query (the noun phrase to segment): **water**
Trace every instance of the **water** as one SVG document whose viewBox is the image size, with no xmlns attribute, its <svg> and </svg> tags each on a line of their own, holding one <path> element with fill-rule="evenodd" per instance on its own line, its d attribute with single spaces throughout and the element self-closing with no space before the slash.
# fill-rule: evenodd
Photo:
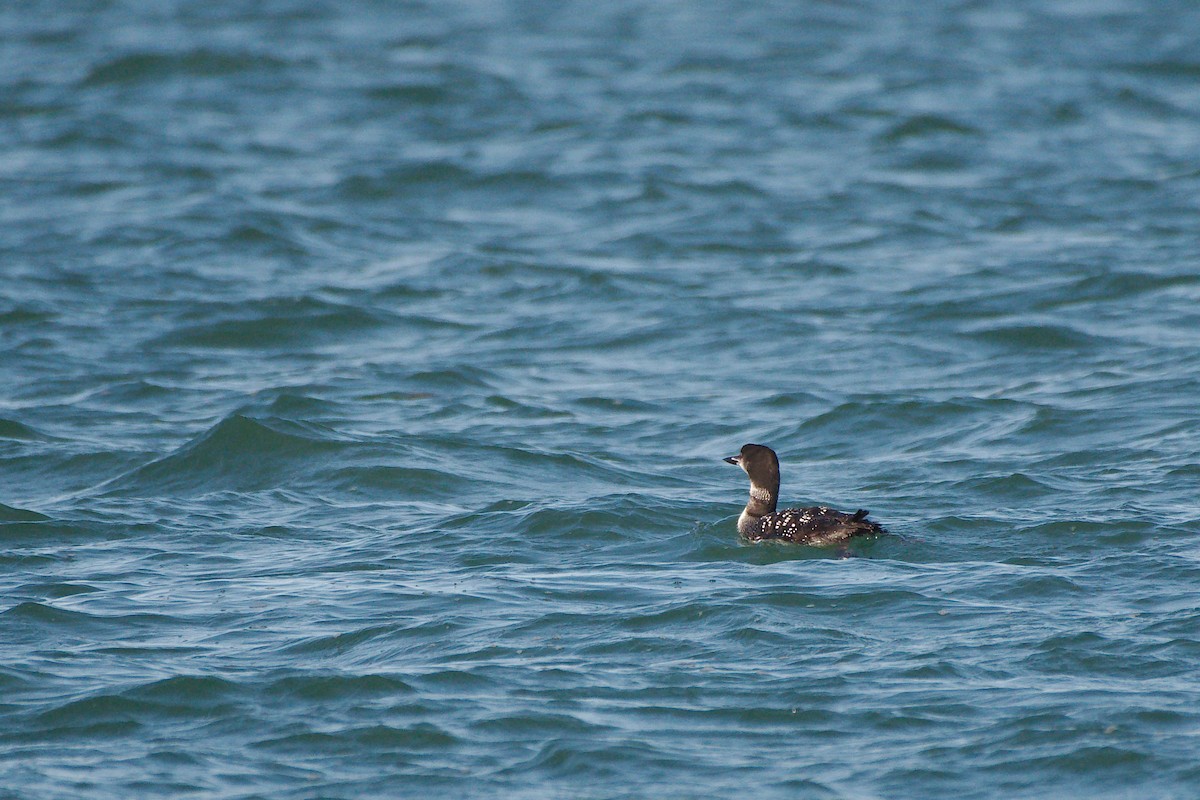
<svg viewBox="0 0 1200 800">
<path fill-rule="evenodd" d="M 851 2 L 845 3 L 43 2 L 29 0 L 0 12 L 0 798 L 448 798 L 1200 797 L 1200 504 L 1200 165 L 1200 12 L 1192 2 Z M 733 527 L 747 484 L 722 458 L 755 440 L 781 451 L 785 501 L 868 508 L 892 533 L 849 551 L 738 544 Z"/>
</svg>

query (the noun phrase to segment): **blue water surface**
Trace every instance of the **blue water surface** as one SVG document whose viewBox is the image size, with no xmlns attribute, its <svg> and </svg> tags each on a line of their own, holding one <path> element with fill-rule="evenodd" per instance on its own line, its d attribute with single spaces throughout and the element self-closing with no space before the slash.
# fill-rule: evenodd
<svg viewBox="0 0 1200 800">
<path fill-rule="evenodd" d="M 1200 798 L 1200 7 L 1189 0 L 850 0 L 843 2 L 232 0 L 16 0 L 0 10 L 0 798 L 435 798 Z M 869 509 L 890 533 L 844 550 L 739 543 L 733 525 L 747 492 L 744 475 L 720 461 L 751 440 L 775 446 L 783 461 L 784 501 Z"/>
</svg>

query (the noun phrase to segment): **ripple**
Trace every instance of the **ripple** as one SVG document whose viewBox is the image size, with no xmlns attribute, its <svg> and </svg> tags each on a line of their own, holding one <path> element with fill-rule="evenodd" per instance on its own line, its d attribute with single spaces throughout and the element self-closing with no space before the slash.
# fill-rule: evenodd
<svg viewBox="0 0 1200 800">
<path fill-rule="evenodd" d="M 455 736 L 429 723 L 420 723 L 409 728 L 397 728 L 385 725 L 379 725 L 339 730 L 333 733 L 307 731 L 255 742 L 253 747 L 289 752 L 307 754 L 317 751 L 326 752 L 353 753 L 360 748 L 377 748 L 398 749 L 403 752 L 416 751 L 440 750 L 453 747 L 459 742 Z"/>
<path fill-rule="evenodd" d="M 19 441 L 47 441 L 52 438 L 34 428 L 17 421 L 0 418 L 0 439 L 5 439 Z"/>
<path fill-rule="evenodd" d="M 128 736 L 138 731 L 144 725 L 136 719 L 144 714 L 145 708 L 141 703 L 115 695 L 101 695 L 74 701 L 40 713 L 34 722 L 34 733 L 27 730 L 27 735 L 31 735 L 42 741 L 69 740 L 85 740 L 90 737 L 101 736 Z"/>
<path fill-rule="evenodd" d="M 232 681 L 214 676 L 194 675 L 180 675 L 150 683 L 124 692 L 123 696 L 149 705 L 164 713 L 187 717 L 197 713 L 215 716 L 220 716 L 236 710 L 235 702 L 242 694 L 242 688 Z"/>
<path fill-rule="evenodd" d="M 184 77 L 202 78 L 227 76 L 240 73 L 282 69 L 287 63 L 269 55 L 200 49 L 183 52 L 142 52 L 125 54 L 108 60 L 92 68 L 82 82 L 82 86 L 90 87 L 120 84 L 132 84 Z"/>
<path fill-rule="evenodd" d="M 32 511 L 0 504 L 0 523 L 19 522 L 37 522 L 48 521 L 51 517 Z"/>
<path fill-rule="evenodd" d="M 116 629 L 142 627 L 152 628 L 160 625 L 174 623 L 174 618 L 168 615 L 147 613 L 101 615 L 72 610 L 32 601 L 25 601 L 17 604 L 0 613 L 9 623 L 19 623 L 32 631 L 58 630 L 65 633 L 85 633 Z"/>
<path fill-rule="evenodd" d="M 354 648 L 360 644 L 393 633 L 398 630 L 398 626 L 372 626 L 355 631 L 326 636 L 315 637 L 305 641 L 290 646 L 286 649 L 291 653 L 317 653 L 321 652 L 344 653 Z"/>
<path fill-rule="evenodd" d="M 368 495 L 390 500 L 409 499 L 420 501 L 458 498 L 470 487 L 469 479 L 440 470 L 382 465 L 344 467 L 323 473 L 322 479 L 331 487 L 348 493 Z"/>
<path fill-rule="evenodd" d="M 503 740 L 516 736 L 534 736 L 542 738 L 587 734 L 612 728 L 605 726 L 586 722 L 573 715 L 560 713 L 541 712 L 535 713 L 504 714 L 480 719 L 471 726 L 475 734 Z"/>
<path fill-rule="evenodd" d="M 279 349 L 304 344 L 314 344 L 372 330 L 386 324 L 386 316 L 374 310 L 331 303 L 307 297 L 272 299 L 247 307 L 219 307 L 203 316 L 228 316 L 236 318 L 194 325 L 181 326 L 152 340 L 150 345 L 162 347 Z"/>
<path fill-rule="evenodd" d="M 985 326 L 972 331 L 973 338 L 992 344 L 1015 350 L 1077 350 L 1096 348 L 1104 342 L 1104 338 L 1086 333 L 1070 326 L 1049 324 L 1035 325 L 1016 325 Z"/>
<path fill-rule="evenodd" d="M 105 488 L 112 494 L 153 496 L 157 494 L 196 494 L 223 491 L 253 491 L 282 485 L 297 477 L 309 474 L 314 462 L 323 462 L 353 446 L 330 431 L 277 418 L 255 419 L 236 414 L 227 418 L 169 455 L 151 462 L 109 482 Z"/>
<path fill-rule="evenodd" d="M 449 162 L 423 162 L 390 169 L 385 172 L 376 172 L 349 176 L 338 183 L 338 192 L 347 199 L 376 200 L 405 195 L 410 190 L 463 186 L 473 173 L 459 165 Z"/>
<path fill-rule="evenodd" d="M 969 136 L 980 136 L 982 131 L 974 127 L 940 115 L 916 115 L 892 126 L 880 137 L 882 141 L 891 143 L 900 142 L 909 139 L 931 137 L 940 135 Z"/>
<path fill-rule="evenodd" d="M 375 697 L 390 697 L 396 695 L 410 695 L 415 691 L 409 683 L 394 676 L 373 674 L 364 675 L 303 673 L 280 678 L 270 683 L 266 690 L 270 694 L 319 701 L 328 701 Z"/>
</svg>

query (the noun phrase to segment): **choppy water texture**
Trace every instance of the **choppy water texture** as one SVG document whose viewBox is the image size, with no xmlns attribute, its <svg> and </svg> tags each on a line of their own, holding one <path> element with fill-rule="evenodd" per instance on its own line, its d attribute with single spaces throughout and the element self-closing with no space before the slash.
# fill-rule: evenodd
<svg viewBox="0 0 1200 800">
<path fill-rule="evenodd" d="M 1200 419 L 1200 8 L 1193 2 L 735 2 L 32 2 L 0 9 L 0 798 L 455 798 L 1194 798 L 1200 795 Z M 784 460 L 784 500 L 870 508 L 891 535 L 838 551 L 738 544 L 733 528 L 747 485 L 722 459 L 750 440 L 775 445 Z"/>
</svg>

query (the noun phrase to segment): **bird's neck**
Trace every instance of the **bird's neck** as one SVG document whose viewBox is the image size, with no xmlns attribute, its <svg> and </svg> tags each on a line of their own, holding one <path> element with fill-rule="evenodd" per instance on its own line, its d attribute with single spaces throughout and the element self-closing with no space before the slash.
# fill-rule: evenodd
<svg viewBox="0 0 1200 800">
<path fill-rule="evenodd" d="M 746 506 L 744 514 L 751 517 L 759 517 L 776 511 L 779 490 L 777 482 L 774 486 L 767 487 L 752 483 L 750 490 L 750 498 Z"/>
</svg>

